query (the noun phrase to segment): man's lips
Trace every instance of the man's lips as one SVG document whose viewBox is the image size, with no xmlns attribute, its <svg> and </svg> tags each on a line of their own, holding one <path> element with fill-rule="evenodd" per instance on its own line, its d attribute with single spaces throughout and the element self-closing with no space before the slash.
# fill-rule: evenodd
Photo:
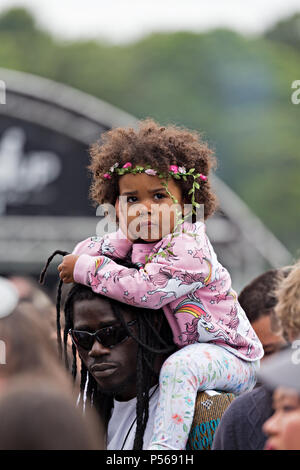
<svg viewBox="0 0 300 470">
<path fill-rule="evenodd" d="M 95 364 L 92 366 L 91 366 L 90 370 L 92 374 L 97 376 L 98 377 L 105 377 L 110 375 L 114 373 L 117 368 L 117 365 L 112 363 L 103 363 L 99 364 Z"/>
</svg>

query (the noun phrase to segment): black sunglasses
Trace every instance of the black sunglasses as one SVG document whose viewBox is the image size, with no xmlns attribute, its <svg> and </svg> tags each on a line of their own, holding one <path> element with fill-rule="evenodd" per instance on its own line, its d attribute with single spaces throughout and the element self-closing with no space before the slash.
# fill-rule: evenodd
<svg viewBox="0 0 300 470">
<path fill-rule="evenodd" d="M 123 325 L 118 324 L 102 328 L 93 333 L 78 330 L 70 329 L 69 333 L 75 345 L 81 347 L 86 350 L 91 350 L 93 346 L 95 339 L 103 346 L 111 349 L 125 340 L 129 337 L 128 332 Z M 129 327 L 136 323 L 138 320 L 133 320 L 125 324 Z"/>
</svg>

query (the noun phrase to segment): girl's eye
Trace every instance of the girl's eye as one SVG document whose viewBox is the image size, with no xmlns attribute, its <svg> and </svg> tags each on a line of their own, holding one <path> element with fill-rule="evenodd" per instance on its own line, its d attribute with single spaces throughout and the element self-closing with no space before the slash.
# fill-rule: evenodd
<svg viewBox="0 0 300 470">
<path fill-rule="evenodd" d="M 166 195 L 162 193 L 157 193 L 154 195 L 154 199 L 156 196 L 158 200 L 162 199 L 166 197 Z"/>
<path fill-rule="evenodd" d="M 127 201 L 128 203 L 132 203 L 137 202 L 137 197 L 135 196 L 129 196 L 128 198 L 127 196 Z"/>
</svg>

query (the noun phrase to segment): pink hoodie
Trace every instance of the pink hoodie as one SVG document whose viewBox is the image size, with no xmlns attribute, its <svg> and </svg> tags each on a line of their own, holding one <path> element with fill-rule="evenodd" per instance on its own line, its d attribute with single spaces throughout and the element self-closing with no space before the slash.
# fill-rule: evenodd
<svg viewBox="0 0 300 470">
<path fill-rule="evenodd" d="M 254 361 L 262 358 L 264 353 L 260 342 L 237 299 L 237 295 L 232 288 L 230 274 L 219 262 L 205 231 L 205 224 L 200 221 L 194 224 L 184 223 L 172 240 L 171 254 L 164 249 L 171 239 L 171 233 L 157 243 L 143 244 L 131 243 L 120 230 L 100 238 L 90 238 L 78 244 L 72 254 L 80 255 L 76 263 L 73 276 L 76 282 L 90 286 L 94 292 L 104 295 L 130 305 L 153 309 L 162 308 L 173 331 L 174 342 L 180 347 L 197 342 L 210 342 L 225 348 L 237 356 L 247 361 Z M 140 265 L 140 269 L 123 267 L 111 259 L 126 259 L 130 254 L 132 262 Z M 155 252 L 159 253 L 152 261 L 145 264 L 145 256 Z"/>
</svg>

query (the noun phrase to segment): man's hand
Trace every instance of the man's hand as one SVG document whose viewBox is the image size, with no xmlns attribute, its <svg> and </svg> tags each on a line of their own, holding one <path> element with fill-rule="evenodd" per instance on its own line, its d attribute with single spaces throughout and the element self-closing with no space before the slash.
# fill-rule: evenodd
<svg viewBox="0 0 300 470">
<path fill-rule="evenodd" d="M 79 256 L 71 254 L 69 255 L 64 256 L 63 261 L 58 267 L 59 275 L 60 279 L 65 283 L 71 283 L 75 282 L 73 275 L 75 264 Z"/>
</svg>

